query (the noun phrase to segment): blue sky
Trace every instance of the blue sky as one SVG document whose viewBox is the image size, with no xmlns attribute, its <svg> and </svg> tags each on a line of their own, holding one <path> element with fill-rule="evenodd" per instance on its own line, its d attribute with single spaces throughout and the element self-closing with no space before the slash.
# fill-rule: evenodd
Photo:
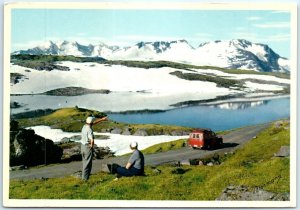
<svg viewBox="0 0 300 210">
<path fill-rule="evenodd" d="M 204 42 L 219 40 L 244 39 L 257 43 L 268 44 L 275 52 L 284 57 L 290 58 L 290 13 L 286 11 L 258 10 L 110 10 L 44 9 L 12 9 L 12 51 L 34 47 L 44 41 L 51 40 L 55 41 L 62 40 L 78 41 L 83 44 L 95 44 L 103 42 L 109 45 L 114 45 L 129 46 L 141 41 L 168 41 L 182 39 L 186 39 L 194 48 Z"/>
</svg>

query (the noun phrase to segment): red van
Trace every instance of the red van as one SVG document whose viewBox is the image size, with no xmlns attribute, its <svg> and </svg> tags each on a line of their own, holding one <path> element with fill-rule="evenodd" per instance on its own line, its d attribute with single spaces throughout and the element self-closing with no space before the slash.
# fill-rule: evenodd
<svg viewBox="0 0 300 210">
<path fill-rule="evenodd" d="M 187 142 L 189 146 L 195 149 L 198 148 L 204 148 L 208 149 L 220 147 L 223 143 L 223 138 L 218 136 L 212 131 L 209 129 L 194 129 L 191 134 L 190 132 L 189 138 Z"/>
</svg>

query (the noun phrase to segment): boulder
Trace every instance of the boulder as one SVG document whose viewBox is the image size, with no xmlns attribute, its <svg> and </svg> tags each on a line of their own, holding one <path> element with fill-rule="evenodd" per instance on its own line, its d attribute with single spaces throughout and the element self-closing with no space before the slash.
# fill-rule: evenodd
<svg viewBox="0 0 300 210">
<path fill-rule="evenodd" d="M 81 143 L 77 142 L 71 142 L 67 143 L 58 145 L 63 149 L 62 162 L 65 162 L 78 161 L 82 160 L 81 149 Z M 110 157 L 114 156 L 109 147 L 99 147 L 96 145 L 94 145 L 93 158 L 96 159 L 101 159 L 105 157 Z"/>
<path fill-rule="evenodd" d="M 201 161 L 199 161 L 198 165 L 201 166 L 203 166 L 205 164 Z"/>
<path fill-rule="evenodd" d="M 276 157 L 289 157 L 290 155 L 290 147 L 288 146 L 281 146 L 280 150 L 275 154 L 273 155 Z"/>
<path fill-rule="evenodd" d="M 148 134 L 146 130 L 144 129 L 139 129 L 132 135 L 137 136 L 148 136 Z"/>
<path fill-rule="evenodd" d="M 21 170 L 27 169 L 27 167 L 23 165 L 18 165 L 20 166 L 13 166 L 9 168 L 10 171 Z"/>
<path fill-rule="evenodd" d="M 63 162 L 78 161 L 82 159 L 81 152 L 81 143 L 75 142 L 66 142 L 68 143 L 63 143 L 59 145 L 63 150 L 63 154 L 61 159 L 62 161 Z"/>
<path fill-rule="evenodd" d="M 190 160 L 188 159 L 184 159 L 186 160 L 181 160 L 180 163 L 182 165 L 191 165 Z"/>
<path fill-rule="evenodd" d="M 21 129 L 17 131 L 11 131 L 10 142 L 10 166 L 22 165 L 29 166 L 34 166 L 42 164 L 47 164 L 60 162 L 62 154 L 62 149 L 56 145 L 51 140 L 47 139 L 35 134 L 36 133 L 32 130 Z"/>
<path fill-rule="evenodd" d="M 131 135 L 131 131 L 132 129 L 128 127 L 125 127 L 122 133 L 122 135 Z"/>
<path fill-rule="evenodd" d="M 113 134 L 121 134 L 122 133 L 122 129 L 118 128 L 114 128 L 111 132 Z"/>
<path fill-rule="evenodd" d="M 266 191 L 258 187 L 252 189 L 246 186 L 235 186 L 231 185 L 227 187 L 226 187 L 221 194 L 216 200 L 229 201 L 239 200 L 242 201 L 285 201 L 289 200 L 289 193 L 274 193 Z"/>
<path fill-rule="evenodd" d="M 111 157 L 115 156 L 114 155 L 114 154 L 110 149 L 109 147 L 98 147 L 96 144 L 94 147 L 94 158 L 97 159 L 101 159 Z"/>
<path fill-rule="evenodd" d="M 61 139 L 59 143 L 67 143 L 71 142 L 70 138 L 64 137 L 65 138 Z"/>
</svg>

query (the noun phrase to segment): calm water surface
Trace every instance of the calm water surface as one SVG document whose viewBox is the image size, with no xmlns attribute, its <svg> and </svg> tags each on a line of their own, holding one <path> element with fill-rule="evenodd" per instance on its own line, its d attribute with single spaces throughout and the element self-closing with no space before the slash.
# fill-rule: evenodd
<svg viewBox="0 0 300 210">
<path fill-rule="evenodd" d="M 284 118 L 290 118 L 290 98 L 282 98 L 278 99 L 251 102 L 243 102 L 227 103 L 210 106 L 196 106 L 174 109 L 169 111 L 157 113 L 146 113 L 124 114 L 110 114 L 109 117 L 114 120 L 127 123 L 164 124 L 185 126 L 192 127 L 210 128 L 214 130 L 225 130 L 245 126 L 263 123 Z"/>
</svg>

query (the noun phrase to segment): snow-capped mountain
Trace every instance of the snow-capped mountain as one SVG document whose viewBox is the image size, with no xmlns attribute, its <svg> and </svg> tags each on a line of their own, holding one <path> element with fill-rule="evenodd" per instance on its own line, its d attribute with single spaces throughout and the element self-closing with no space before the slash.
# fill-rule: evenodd
<svg viewBox="0 0 300 210">
<path fill-rule="evenodd" d="M 148 42 L 140 42 L 135 45 L 128 47 L 109 46 L 102 43 L 95 45 L 82 45 L 76 42 L 67 42 L 69 41 L 55 42 L 49 41 L 40 46 L 26 50 L 17 51 L 12 54 L 42 54 L 65 55 L 102 57 L 111 60 L 135 60 L 148 61 L 163 60 L 197 65 L 214 66 L 236 69 L 247 69 L 251 70 L 269 72 L 273 71 L 286 72 L 290 70 L 289 65 L 289 60 L 280 56 L 271 49 L 268 45 L 255 43 L 241 39 L 234 39 L 236 40 L 207 42 L 200 44 L 197 48 L 193 48 L 186 40 Z"/>
</svg>

